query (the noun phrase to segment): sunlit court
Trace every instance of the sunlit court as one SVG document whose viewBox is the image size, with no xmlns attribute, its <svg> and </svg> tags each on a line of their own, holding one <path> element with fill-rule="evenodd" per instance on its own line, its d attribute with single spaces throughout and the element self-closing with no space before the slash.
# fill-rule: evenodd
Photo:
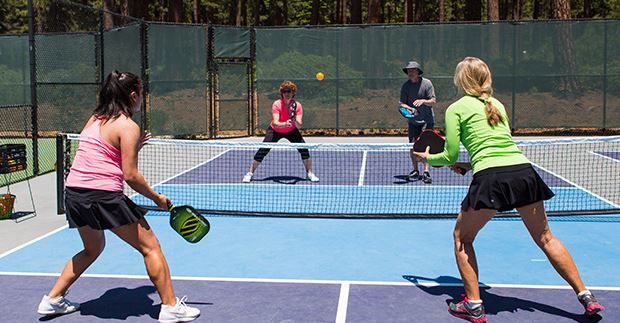
<svg viewBox="0 0 620 323">
<path fill-rule="evenodd" d="M 22 1 L 10 8 L 0 3 L 0 176 L 0 322 L 329 322 L 620 322 L 620 76 L 620 26 L 618 9 L 598 1 L 569 3 L 567 17 L 564 1 L 482 1 L 479 6 L 459 0 L 423 4 L 413 0 L 261 1 Z"/>
</svg>

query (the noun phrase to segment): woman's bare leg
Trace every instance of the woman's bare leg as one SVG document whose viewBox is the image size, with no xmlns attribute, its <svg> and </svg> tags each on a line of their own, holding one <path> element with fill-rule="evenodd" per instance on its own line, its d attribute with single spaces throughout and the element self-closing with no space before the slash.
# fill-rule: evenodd
<svg viewBox="0 0 620 323">
<path fill-rule="evenodd" d="M 576 293 L 578 293 L 586 290 L 585 286 L 579 275 L 577 268 L 569 252 L 560 240 L 551 233 L 548 223 L 544 207 L 544 203 L 541 201 L 517 209 L 523 221 L 531 236 L 535 242 L 545 254 L 557 272 L 566 280 Z"/>
<path fill-rule="evenodd" d="M 105 245 L 105 236 L 103 231 L 93 229 L 88 226 L 77 228 L 84 246 L 84 249 L 72 257 L 66 264 L 60 276 L 48 294 L 48 297 L 55 298 L 65 294 L 68 289 L 80 276 L 98 257 L 104 249 Z"/>
<path fill-rule="evenodd" d="M 457 264 L 464 286 L 468 299 L 473 300 L 480 300 L 479 284 L 478 277 L 478 267 L 473 244 L 475 238 L 478 233 L 491 218 L 496 214 L 496 210 L 484 209 L 476 211 L 470 208 L 468 211 L 461 210 L 458 216 L 454 230 L 454 250 Z"/>
<path fill-rule="evenodd" d="M 148 275 L 156 288 L 162 301 L 162 304 L 174 306 L 176 303 L 176 299 L 172 285 L 169 267 L 164 256 L 157 238 L 151 229 L 145 218 L 141 218 L 138 222 L 111 229 L 114 233 L 137 250 L 143 255 Z"/>
</svg>

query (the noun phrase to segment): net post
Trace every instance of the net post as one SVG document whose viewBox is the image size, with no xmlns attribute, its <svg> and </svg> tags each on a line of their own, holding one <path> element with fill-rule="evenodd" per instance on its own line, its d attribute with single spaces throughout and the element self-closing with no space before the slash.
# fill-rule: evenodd
<svg viewBox="0 0 620 323">
<path fill-rule="evenodd" d="M 65 135 L 59 133 L 56 137 L 56 178 L 57 186 L 56 184 L 57 195 L 57 214 L 65 214 L 64 195 L 64 188 L 65 184 L 64 177 L 65 168 L 64 159 L 64 149 Z"/>
</svg>

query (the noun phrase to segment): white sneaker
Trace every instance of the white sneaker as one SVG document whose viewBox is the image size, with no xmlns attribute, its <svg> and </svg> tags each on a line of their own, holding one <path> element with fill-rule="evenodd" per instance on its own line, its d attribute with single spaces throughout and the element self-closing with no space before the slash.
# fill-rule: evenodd
<svg viewBox="0 0 620 323">
<path fill-rule="evenodd" d="M 242 182 L 247 183 L 251 182 L 253 175 L 253 173 L 249 172 L 243 177 L 243 178 Z"/>
<path fill-rule="evenodd" d="M 184 295 L 179 301 L 178 297 L 176 298 L 177 302 L 175 306 L 166 305 L 162 304 L 158 320 L 160 322 L 166 323 L 181 322 L 187 322 L 195 320 L 200 314 L 200 310 L 186 305 L 185 302 L 188 298 Z"/>
<path fill-rule="evenodd" d="M 307 174 L 307 179 L 311 181 L 312 182 L 318 182 L 319 180 L 319 178 L 311 171 L 310 170 Z"/>
<path fill-rule="evenodd" d="M 80 307 L 80 304 L 78 303 L 71 302 L 64 297 L 65 296 L 60 296 L 54 299 L 49 298 L 47 295 L 44 295 L 38 307 L 37 312 L 41 315 L 67 314 L 77 311 Z"/>
</svg>

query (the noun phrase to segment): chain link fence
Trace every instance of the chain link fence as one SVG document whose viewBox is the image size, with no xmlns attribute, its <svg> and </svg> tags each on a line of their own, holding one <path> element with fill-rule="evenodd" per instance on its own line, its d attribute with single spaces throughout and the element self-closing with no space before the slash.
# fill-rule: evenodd
<svg viewBox="0 0 620 323">
<path fill-rule="evenodd" d="M 493 71 L 495 95 L 507 107 L 512 128 L 518 133 L 535 133 L 552 129 L 560 134 L 576 129 L 600 134 L 620 129 L 620 46 L 620 20 L 559 21 L 308 27 L 239 27 L 148 22 L 62 0 L 55 0 L 47 7 L 38 7 L 33 12 L 33 29 L 29 35 L 0 35 L 0 143 L 29 142 L 33 167 L 25 177 L 52 171 L 55 167 L 54 136 L 60 132 L 78 132 L 96 105 L 98 89 L 104 77 L 113 70 L 129 71 L 143 77 L 145 94 L 143 111 L 135 116 L 135 121 L 158 137 L 210 138 L 263 134 L 270 121 L 272 102 L 279 98 L 278 87 L 283 80 L 294 80 L 298 86 L 297 98 L 304 106 L 304 131 L 308 134 L 365 134 L 388 135 L 405 133 L 406 123 L 397 112 L 400 88 L 407 79 L 402 70 L 407 61 L 416 60 L 422 64 L 425 76 L 433 82 L 438 102 L 435 107 L 436 125 L 442 127 L 445 109 L 459 96 L 452 81 L 454 67 L 464 56 L 478 56 L 487 61 Z M 314 78 L 318 71 L 326 76 L 321 82 Z"/>
</svg>

